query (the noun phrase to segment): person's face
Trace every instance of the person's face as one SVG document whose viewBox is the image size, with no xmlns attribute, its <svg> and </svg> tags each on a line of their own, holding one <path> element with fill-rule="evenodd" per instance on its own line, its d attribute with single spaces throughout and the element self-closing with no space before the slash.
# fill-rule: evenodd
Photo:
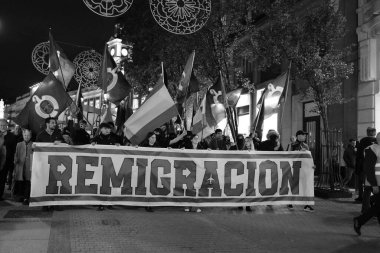
<svg viewBox="0 0 380 253">
<path fill-rule="evenodd" d="M 292 143 L 296 141 L 298 139 L 296 137 L 292 136 L 290 139 L 290 140 Z"/>
<path fill-rule="evenodd" d="M 1 120 L 0 123 L 0 132 L 6 132 L 8 127 L 8 125 L 6 121 Z"/>
<path fill-rule="evenodd" d="M 102 127 L 101 130 L 100 130 L 103 135 L 109 135 L 111 133 L 111 129 L 107 127 Z"/>
<path fill-rule="evenodd" d="M 56 126 L 57 125 L 56 120 L 50 120 L 49 124 L 48 122 L 47 124 L 47 128 L 51 130 L 55 130 Z"/>
<path fill-rule="evenodd" d="M 165 125 L 161 126 L 162 133 L 163 132 L 167 131 L 166 130 L 166 126 Z"/>
<path fill-rule="evenodd" d="M 216 132 L 215 138 L 220 139 L 222 138 L 222 132 L 218 132 L 217 134 Z"/>
<path fill-rule="evenodd" d="M 356 141 L 351 141 L 350 144 L 354 147 L 356 147 Z"/>
<path fill-rule="evenodd" d="M 192 144 L 198 144 L 199 140 L 199 136 L 195 135 L 191 140 Z"/>
<path fill-rule="evenodd" d="M 267 84 L 269 85 L 267 86 L 269 91 L 273 91 L 275 89 L 272 83 L 269 83 L 271 84 Z"/>
<path fill-rule="evenodd" d="M 154 145 L 156 141 L 156 135 L 154 134 L 151 136 L 150 136 L 148 140 L 149 140 L 149 144 L 152 145 Z"/>
<path fill-rule="evenodd" d="M 31 132 L 29 131 L 23 131 L 22 136 L 23 134 L 23 138 L 25 142 L 29 142 L 31 138 Z"/>
<path fill-rule="evenodd" d="M 306 135 L 302 135 L 301 133 L 301 135 L 297 135 L 297 140 L 302 142 L 306 140 Z"/>
<path fill-rule="evenodd" d="M 251 149 L 251 141 L 248 137 L 247 139 L 246 137 L 245 142 L 244 144 L 247 149 Z"/>
<path fill-rule="evenodd" d="M 15 133 L 18 133 L 20 131 L 20 127 L 21 126 L 17 125 L 15 127 Z"/>
</svg>

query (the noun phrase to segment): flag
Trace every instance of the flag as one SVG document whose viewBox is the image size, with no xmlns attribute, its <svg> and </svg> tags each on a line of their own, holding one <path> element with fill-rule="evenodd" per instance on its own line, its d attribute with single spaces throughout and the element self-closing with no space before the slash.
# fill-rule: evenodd
<svg viewBox="0 0 380 253">
<path fill-rule="evenodd" d="M 115 124 L 117 128 L 117 132 L 120 132 L 122 128 L 122 127 L 128 118 L 133 114 L 133 110 L 132 109 L 129 105 L 128 101 L 125 101 L 125 100 L 121 102 L 117 108 L 117 113 L 116 117 Z"/>
<path fill-rule="evenodd" d="M 178 115 L 176 105 L 170 95 L 164 83 L 162 74 L 157 84 L 149 96 L 144 102 L 138 109 L 125 123 L 125 129 L 124 131 L 125 135 L 130 141 L 134 145 L 138 145 L 145 139 L 147 134 L 170 120 L 174 117 Z"/>
<path fill-rule="evenodd" d="M 226 102 L 225 96 L 224 85 L 223 85 L 221 76 L 219 76 L 217 81 L 214 85 L 209 88 L 206 94 L 205 109 L 205 114 L 206 120 L 209 126 L 215 126 L 224 119 L 226 118 L 225 107 L 225 100 Z"/>
<path fill-rule="evenodd" d="M 266 93 L 262 93 L 266 96 L 262 99 L 265 99 L 264 116 L 264 120 L 272 116 L 273 114 L 278 112 L 279 107 L 280 97 L 282 96 L 288 76 L 287 72 L 284 72 L 276 78 L 272 80 L 266 81 L 265 83 L 261 84 L 266 87 Z"/>
<path fill-rule="evenodd" d="M 109 96 L 109 101 L 117 105 L 127 96 L 128 96 L 132 86 L 128 83 L 123 74 L 119 69 L 116 64 L 109 52 L 107 44 L 106 43 L 104 50 L 103 58 L 102 63 L 101 70 L 98 81 L 98 86 L 102 88 L 106 94 L 107 92 Z"/>
<path fill-rule="evenodd" d="M 51 72 L 50 72 L 41 83 L 24 108 L 16 118 L 14 121 L 22 127 L 26 128 L 31 129 L 34 134 L 38 134 L 45 126 L 45 119 L 49 117 L 53 117 L 58 118 L 59 115 L 73 102 L 69 95 L 66 92 L 62 85 Z"/>
<path fill-rule="evenodd" d="M 192 127 L 191 129 L 192 133 L 197 135 L 202 139 L 214 133 L 214 127 L 208 125 L 205 116 L 206 96 L 205 96 L 199 106 L 193 118 Z"/>
<path fill-rule="evenodd" d="M 187 93 L 187 98 L 188 98 L 193 94 L 199 91 L 200 91 L 200 85 L 198 80 L 195 75 L 193 71 L 192 70 L 190 80 Z"/>
<path fill-rule="evenodd" d="M 290 78 L 291 63 L 290 61 L 286 75 L 286 79 L 283 91 L 279 99 L 279 104 L 277 105 L 282 107 L 281 110 L 280 123 L 282 126 L 282 121 L 284 112 L 284 108 L 286 101 L 288 89 L 289 82 Z"/>
<path fill-rule="evenodd" d="M 76 116 L 78 120 L 78 122 L 83 119 L 83 109 L 82 102 L 83 96 L 81 90 L 81 86 L 79 83 L 77 92 L 76 96 L 75 100 L 76 99 L 75 103 L 77 110 Z"/>
<path fill-rule="evenodd" d="M 67 88 L 75 72 L 75 68 L 74 64 L 70 61 L 59 46 L 54 40 L 52 35 L 50 31 L 49 34 L 49 66 L 50 70 L 59 81 L 61 82 L 65 89 Z"/>
<path fill-rule="evenodd" d="M 259 109 L 255 118 L 253 125 L 253 131 L 254 133 L 257 129 L 260 133 L 263 128 L 264 117 L 265 101 L 265 96 L 267 92 L 267 88 L 265 88 L 258 102 L 257 107 Z"/>
<path fill-rule="evenodd" d="M 183 103 L 187 95 L 189 84 L 191 80 L 192 74 L 193 76 L 193 66 L 195 55 L 195 49 L 190 55 L 188 58 L 187 62 L 184 69 L 182 73 L 181 79 L 179 83 L 178 90 L 177 100 L 179 103 Z"/>
<path fill-rule="evenodd" d="M 242 88 L 239 88 L 227 93 L 227 103 L 228 107 L 236 107 L 237 104 L 240 98 L 241 92 L 242 92 Z"/>
<path fill-rule="evenodd" d="M 113 122 L 113 119 L 111 110 L 111 106 L 109 103 L 106 105 L 103 106 L 107 108 L 103 108 L 103 112 L 101 116 L 100 122 L 106 122 L 104 123 Z"/>
</svg>

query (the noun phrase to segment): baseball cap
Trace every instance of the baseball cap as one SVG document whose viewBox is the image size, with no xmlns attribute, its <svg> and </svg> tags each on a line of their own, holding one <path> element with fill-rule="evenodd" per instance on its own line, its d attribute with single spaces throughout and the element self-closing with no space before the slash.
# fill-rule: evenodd
<svg viewBox="0 0 380 253">
<path fill-rule="evenodd" d="M 107 128 L 111 129 L 111 126 L 107 123 L 104 122 L 99 125 L 99 129 L 103 128 Z"/>
<path fill-rule="evenodd" d="M 301 135 L 308 135 L 309 133 L 302 130 L 298 130 L 296 133 L 296 136 Z"/>
</svg>

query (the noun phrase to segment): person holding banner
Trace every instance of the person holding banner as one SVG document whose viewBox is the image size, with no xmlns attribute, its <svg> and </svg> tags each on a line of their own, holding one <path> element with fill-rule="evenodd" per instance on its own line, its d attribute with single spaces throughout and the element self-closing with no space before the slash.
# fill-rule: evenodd
<svg viewBox="0 0 380 253">
<path fill-rule="evenodd" d="M 309 151 L 309 148 L 307 144 L 306 143 L 306 137 L 308 134 L 309 133 L 302 130 L 298 130 L 296 133 L 296 140 L 291 146 L 290 151 Z M 314 212 L 314 208 L 309 205 L 305 205 L 307 206 L 304 206 L 304 211 L 307 212 Z M 293 209 L 293 208 L 292 204 L 287 206 L 291 209 Z"/>
<path fill-rule="evenodd" d="M 184 149 L 204 149 L 200 142 L 199 141 L 199 136 L 191 133 L 190 135 L 189 133 L 189 138 L 187 138 L 185 143 L 184 145 Z M 184 211 L 186 212 L 190 212 L 192 209 L 192 207 L 185 207 Z M 199 207 L 197 208 L 196 208 L 195 212 L 199 213 L 202 211 Z"/>
<path fill-rule="evenodd" d="M 259 148 L 260 151 L 282 151 L 284 150 L 279 140 L 280 137 L 278 132 L 274 130 L 269 130 L 266 137 L 267 137 L 267 140 L 260 143 Z"/>
<path fill-rule="evenodd" d="M 109 124 L 104 122 L 99 125 L 100 133 L 92 139 L 91 144 L 92 145 L 98 144 L 99 145 L 113 145 L 120 146 L 119 140 L 116 136 L 111 134 L 111 130 L 112 126 Z M 105 209 L 103 205 L 99 205 L 97 210 L 100 211 L 104 211 L 104 209 Z M 112 205 L 108 206 L 108 209 L 113 209 Z"/>
<path fill-rule="evenodd" d="M 117 135 L 113 134 L 111 134 L 111 127 L 108 123 L 102 122 L 99 127 L 100 131 L 101 132 L 97 135 L 91 140 L 91 144 L 94 145 L 96 144 L 101 145 L 113 145 L 120 146 L 120 141 Z"/>
<path fill-rule="evenodd" d="M 30 190 L 31 186 L 30 179 L 31 181 L 32 147 L 31 137 L 32 135 L 31 130 L 27 129 L 23 129 L 22 132 L 23 137 L 23 141 L 17 144 L 16 149 L 14 160 L 15 169 L 14 170 L 14 179 L 21 187 L 23 195 L 23 205 L 29 205 Z"/>
<path fill-rule="evenodd" d="M 45 122 L 46 128 L 37 135 L 35 143 L 36 142 L 41 142 L 59 144 L 63 142 L 63 138 L 60 131 L 57 128 L 57 122 L 56 118 L 50 117 L 49 117 L 45 119 Z M 42 208 L 44 212 L 45 211 L 53 210 L 53 206 L 45 206 Z M 58 211 L 63 211 L 62 207 L 56 205 L 55 210 Z"/>
</svg>

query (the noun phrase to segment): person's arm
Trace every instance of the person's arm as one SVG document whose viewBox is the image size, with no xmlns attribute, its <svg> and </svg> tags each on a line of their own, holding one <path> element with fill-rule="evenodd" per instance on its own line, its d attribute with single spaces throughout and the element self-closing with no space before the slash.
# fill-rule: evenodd
<svg viewBox="0 0 380 253">
<path fill-rule="evenodd" d="M 0 151 L 0 159 L 1 157 L 0 164 L 0 172 L 3 169 L 6 161 L 6 150 L 5 146 L 1 146 Z"/>
<path fill-rule="evenodd" d="M 183 133 L 175 138 L 169 141 L 169 146 L 174 144 L 183 139 L 184 135 L 185 137 L 187 133 L 186 131 L 187 130 L 183 131 Z"/>
</svg>

